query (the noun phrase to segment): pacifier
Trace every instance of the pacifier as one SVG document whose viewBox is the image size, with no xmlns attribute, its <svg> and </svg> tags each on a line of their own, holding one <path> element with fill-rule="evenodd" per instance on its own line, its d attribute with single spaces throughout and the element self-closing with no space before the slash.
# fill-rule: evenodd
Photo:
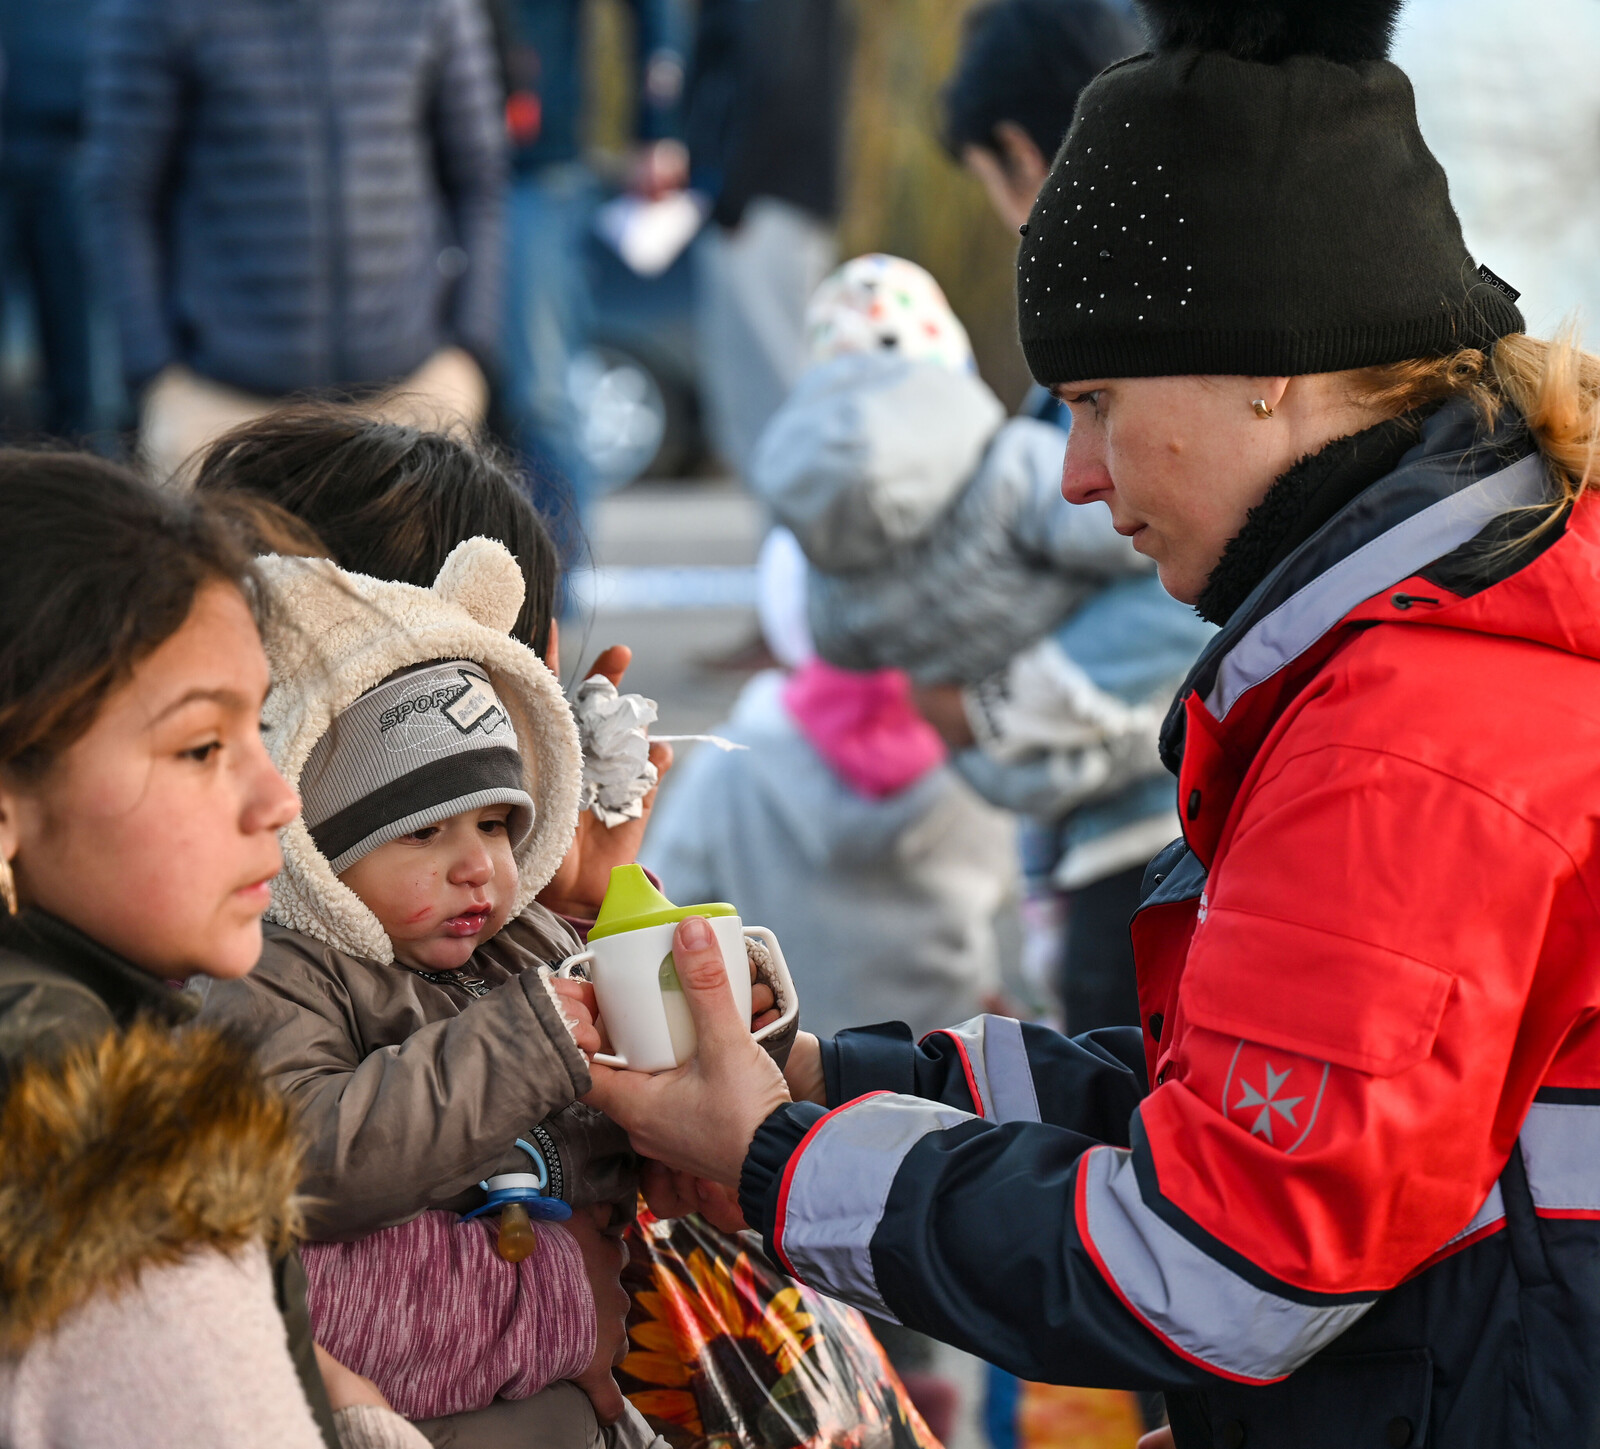
<svg viewBox="0 0 1600 1449">
<path fill-rule="evenodd" d="M 510 1263 L 518 1263 L 536 1251 L 538 1241 L 532 1220 L 563 1222 L 571 1218 L 573 1211 L 570 1205 L 558 1197 L 548 1195 L 549 1170 L 541 1150 L 519 1137 L 514 1144 L 529 1156 L 536 1171 L 497 1174 L 480 1182 L 479 1186 L 488 1194 L 485 1204 L 463 1215 L 463 1222 L 496 1211 L 500 1217 L 497 1250 L 502 1259 Z"/>
</svg>

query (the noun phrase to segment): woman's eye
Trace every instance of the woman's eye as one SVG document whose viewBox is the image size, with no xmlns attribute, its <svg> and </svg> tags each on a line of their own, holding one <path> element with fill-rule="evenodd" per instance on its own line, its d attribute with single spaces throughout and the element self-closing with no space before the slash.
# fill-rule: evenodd
<svg viewBox="0 0 1600 1449">
<path fill-rule="evenodd" d="M 508 823 L 503 820 L 486 820 L 480 822 L 479 828 L 486 833 L 491 833 L 508 830 Z"/>
<path fill-rule="evenodd" d="M 1102 394 L 1098 389 L 1068 396 L 1065 400 L 1069 406 L 1078 405 L 1089 405 L 1098 415 Z"/>
<path fill-rule="evenodd" d="M 435 837 L 438 833 L 438 827 L 428 826 L 411 833 L 403 838 L 420 843 L 424 843 Z"/>
<path fill-rule="evenodd" d="M 215 753 L 221 750 L 222 746 L 221 741 L 213 741 L 181 752 L 181 757 L 193 760 L 198 763 L 207 763 Z"/>
</svg>

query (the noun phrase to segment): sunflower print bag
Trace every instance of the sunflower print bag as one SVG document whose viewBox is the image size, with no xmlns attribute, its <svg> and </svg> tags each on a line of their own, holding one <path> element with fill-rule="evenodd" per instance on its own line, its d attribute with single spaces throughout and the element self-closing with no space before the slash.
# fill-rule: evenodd
<svg viewBox="0 0 1600 1449">
<path fill-rule="evenodd" d="M 861 1314 L 784 1276 L 765 1256 L 754 1233 L 729 1236 L 697 1217 L 661 1221 L 643 1210 L 628 1236 L 631 1257 L 623 1278 L 633 1300 L 628 1322 L 630 1349 L 617 1374 L 624 1393 L 674 1449 L 942 1449 L 920 1417 Z"/>
</svg>

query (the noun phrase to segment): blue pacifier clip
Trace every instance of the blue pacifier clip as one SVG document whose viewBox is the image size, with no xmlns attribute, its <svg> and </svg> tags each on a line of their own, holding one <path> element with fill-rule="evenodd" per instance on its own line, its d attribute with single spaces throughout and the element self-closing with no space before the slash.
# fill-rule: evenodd
<svg viewBox="0 0 1600 1449">
<path fill-rule="evenodd" d="M 497 1211 L 511 1203 L 520 1204 L 531 1219 L 558 1222 L 567 1221 L 572 1215 L 572 1207 L 560 1198 L 545 1195 L 549 1184 L 549 1171 L 544 1157 L 538 1148 L 518 1137 L 515 1145 L 528 1154 L 536 1171 L 530 1173 L 506 1173 L 496 1175 L 480 1182 L 480 1187 L 489 1195 L 483 1205 L 463 1215 L 464 1221 Z"/>
</svg>

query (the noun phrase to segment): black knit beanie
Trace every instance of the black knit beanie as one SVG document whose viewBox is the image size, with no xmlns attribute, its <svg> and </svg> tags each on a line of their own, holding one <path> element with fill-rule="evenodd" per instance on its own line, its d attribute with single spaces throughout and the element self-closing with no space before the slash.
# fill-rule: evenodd
<svg viewBox="0 0 1600 1449">
<path fill-rule="evenodd" d="M 1524 326 L 1511 289 L 1469 258 L 1441 168 L 1421 138 L 1408 78 L 1386 58 L 1399 0 L 1140 0 L 1153 49 L 1109 68 L 1088 86 L 1026 227 L 1017 267 L 1020 336 L 1032 373 L 1041 383 L 1174 374 L 1292 375 L 1354 368 L 1484 346 Z"/>
</svg>

